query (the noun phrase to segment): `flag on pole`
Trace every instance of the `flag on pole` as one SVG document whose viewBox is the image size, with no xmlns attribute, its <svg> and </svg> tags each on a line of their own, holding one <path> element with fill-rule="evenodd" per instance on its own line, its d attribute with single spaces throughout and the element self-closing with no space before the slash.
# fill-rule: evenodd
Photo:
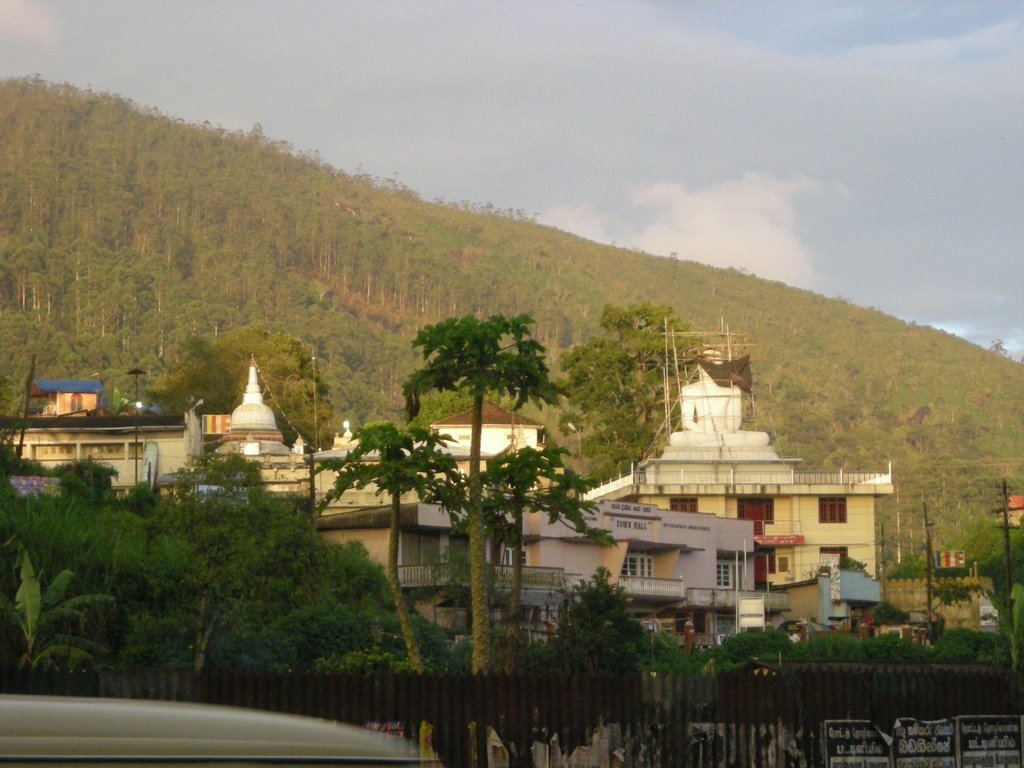
<svg viewBox="0 0 1024 768">
<path fill-rule="evenodd" d="M 935 553 L 935 568 L 960 568 L 965 567 L 966 563 L 965 553 L 962 551 L 941 551 Z"/>
</svg>

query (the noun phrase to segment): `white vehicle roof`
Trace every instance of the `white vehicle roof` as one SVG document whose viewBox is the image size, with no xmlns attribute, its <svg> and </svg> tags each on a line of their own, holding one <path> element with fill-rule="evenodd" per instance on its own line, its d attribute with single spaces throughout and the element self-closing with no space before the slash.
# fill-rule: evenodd
<svg viewBox="0 0 1024 768">
<path fill-rule="evenodd" d="M 272 763 L 276 766 L 301 765 L 394 766 L 417 765 L 419 761 L 405 743 L 362 728 L 310 718 L 237 708 L 199 704 L 140 700 L 41 696 L 0 695 L 0 766 L 23 764 L 37 766 L 82 762 L 91 766 L 175 763 L 214 765 Z"/>
</svg>

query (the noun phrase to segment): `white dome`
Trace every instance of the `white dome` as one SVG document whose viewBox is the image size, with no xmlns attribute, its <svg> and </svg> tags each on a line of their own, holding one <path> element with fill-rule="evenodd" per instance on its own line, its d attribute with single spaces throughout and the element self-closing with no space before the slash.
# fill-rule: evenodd
<svg viewBox="0 0 1024 768">
<path fill-rule="evenodd" d="M 257 370 L 254 361 L 249 368 L 248 381 L 242 403 L 232 411 L 229 432 L 233 435 L 252 433 L 263 435 L 270 434 L 279 434 L 275 416 L 271 408 L 264 404 L 257 380 Z"/>
</svg>

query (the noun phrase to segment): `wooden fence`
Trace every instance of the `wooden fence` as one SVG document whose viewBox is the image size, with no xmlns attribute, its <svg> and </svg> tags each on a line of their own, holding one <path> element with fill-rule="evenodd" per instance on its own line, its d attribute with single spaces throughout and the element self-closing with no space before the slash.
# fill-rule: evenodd
<svg viewBox="0 0 1024 768">
<path fill-rule="evenodd" d="M 760 665 L 716 676 L 640 675 L 620 678 L 512 676 L 348 675 L 205 673 L 154 671 L 55 674 L 0 668 L 0 692 L 141 698 L 218 703 L 292 713 L 354 723 L 402 723 L 410 737 L 424 720 L 432 724 L 434 747 L 447 768 L 494 765 L 534 766 L 533 752 L 564 755 L 591 744 L 599 727 L 601 746 L 620 751 L 623 766 L 672 766 L 700 768 L 726 765 L 824 766 L 820 725 L 826 720 L 869 720 L 888 734 L 898 716 L 930 721 L 960 715 L 1024 714 L 1019 680 L 1006 670 L 980 666 L 800 664 Z M 487 744 L 487 728 L 492 728 L 508 755 L 503 764 L 501 750 Z"/>
</svg>

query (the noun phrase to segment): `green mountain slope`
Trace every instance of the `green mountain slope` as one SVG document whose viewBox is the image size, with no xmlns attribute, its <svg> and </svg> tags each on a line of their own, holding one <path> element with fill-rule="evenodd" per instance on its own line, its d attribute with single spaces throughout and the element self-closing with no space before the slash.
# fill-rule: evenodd
<svg viewBox="0 0 1024 768">
<path fill-rule="evenodd" d="M 426 202 L 393 182 L 340 172 L 256 131 L 246 134 L 177 121 L 117 97 L 29 80 L 0 82 L 0 374 L 20 380 L 37 354 L 37 376 L 86 377 L 96 372 L 108 386 L 131 386 L 126 370 L 138 366 L 157 376 L 172 367 L 183 340 L 255 323 L 290 334 L 315 347 L 337 416 L 357 422 L 398 415 L 400 383 L 415 363 L 409 343 L 416 328 L 446 317 L 471 313 L 530 313 L 556 367 L 561 351 L 594 333 L 602 306 L 646 301 L 671 305 L 699 331 L 727 325 L 752 339 L 757 403 L 756 428 L 772 432 L 785 456 L 804 458 L 808 467 L 878 470 L 891 461 L 899 486 L 905 540 L 913 524 L 919 543 L 921 500 L 941 522 L 937 543 L 953 540 L 959 520 L 997 506 L 997 483 L 1006 476 L 1018 490 L 1024 485 L 1024 366 L 936 330 L 907 324 L 884 314 L 744 274 L 595 244 L 532 222 L 516 212 Z M 897 505 L 895 499 L 882 508 L 890 532 Z"/>
</svg>

